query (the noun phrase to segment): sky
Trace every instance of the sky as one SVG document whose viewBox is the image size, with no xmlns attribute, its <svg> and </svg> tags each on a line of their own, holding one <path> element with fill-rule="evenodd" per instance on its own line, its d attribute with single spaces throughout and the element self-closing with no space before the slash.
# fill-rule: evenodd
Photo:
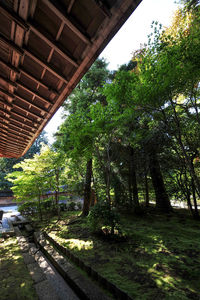
<svg viewBox="0 0 200 300">
<path fill-rule="evenodd" d="M 174 0 L 143 0 L 125 23 L 103 51 L 100 56 L 105 58 L 109 64 L 108 67 L 111 70 L 115 70 L 121 65 L 130 61 L 134 51 L 140 48 L 140 44 L 144 44 L 148 40 L 147 36 L 151 33 L 151 27 L 152 21 L 157 21 L 164 26 L 170 25 L 172 18 L 173 14 L 178 7 Z M 59 108 L 55 114 L 44 129 L 47 133 L 47 136 L 50 144 L 54 141 L 53 135 L 57 130 L 57 129 L 62 122 L 61 116 L 62 112 L 62 108 Z"/>
</svg>

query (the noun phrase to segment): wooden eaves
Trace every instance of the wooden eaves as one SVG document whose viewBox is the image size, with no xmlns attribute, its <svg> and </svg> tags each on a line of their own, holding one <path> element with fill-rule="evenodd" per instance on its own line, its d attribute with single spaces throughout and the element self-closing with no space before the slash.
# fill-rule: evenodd
<svg viewBox="0 0 200 300">
<path fill-rule="evenodd" d="M 0 157 L 19 157 L 24 155 L 41 132 L 49 120 L 58 109 L 111 39 L 142 0 L 40 0 L 0 0 Z"/>
</svg>

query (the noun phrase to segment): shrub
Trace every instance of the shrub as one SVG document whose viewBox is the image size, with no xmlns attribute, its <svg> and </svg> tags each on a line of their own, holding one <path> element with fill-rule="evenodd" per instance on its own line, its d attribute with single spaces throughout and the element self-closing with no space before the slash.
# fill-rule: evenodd
<svg viewBox="0 0 200 300">
<path fill-rule="evenodd" d="M 31 216 L 37 213 L 38 211 L 38 203 L 34 201 L 28 201 L 30 202 L 26 202 L 22 204 L 18 207 L 18 210 L 21 214 L 26 215 L 31 215 Z"/>
<path fill-rule="evenodd" d="M 78 210 L 81 210 L 82 208 L 82 203 L 81 202 L 77 202 L 76 207 L 77 205 Z"/>
<path fill-rule="evenodd" d="M 116 208 L 112 207 L 110 208 L 109 204 L 106 202 L 100 201 L 102 202 L 98 202 L 94 207 L 93 206 L 88 216 L 88 219 L 89 225 L 92 231 L 95 232 L 101 231 L 103 227 L 110 227 L 110 233 L 113 234 L 114 234 L 114 229 L 118 229 L 119 227 L 119 222 L 120 220 L 118 212 L 117 212 Z"/>
<path fill-rule="evenodd" d="M 76 203 L 74 202 L 69 202 L 67 207 L 69 211 L 71 211 L 75 210 Z"/>
<path fill-rule="evenodd" d="M 65 203 L 60 203 L 59 206 L 61 211 L 64 211 L 67 207 Z"/>
</svg>

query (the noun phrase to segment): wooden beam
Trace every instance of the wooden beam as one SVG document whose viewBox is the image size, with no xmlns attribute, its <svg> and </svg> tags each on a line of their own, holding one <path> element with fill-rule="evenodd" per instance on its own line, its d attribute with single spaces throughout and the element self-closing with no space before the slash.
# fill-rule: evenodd
<svg viewBox="0 0 200 300">
<path fill-rule="evenodd" d="M 41 112 L 49 114 L 48 112 L 49 111 L 36 105 L 34 103 L 27 100 L 21 96 L 19 96 L 19 95 L 15 93 L 15 97 L 18 98 L 25 103 L 33 107 Z M 27 112 L 29 112 L 28 110 Z"/>
<path fill-rule="evenodd" d="M 41 28 L 37 25 L 29 22 L 28 24 L 31 30 L 39 37 L 43 40 L 51 47 L 56 51 L 66 60 L 77 68 L 79 67 L 78 63 L 61 49 L 58 45 L 55 44 L 54 39 L 53 40 L 47 32 L 45 32 L 43 33 Z"/>
<path fill-rule="evenodd" d="M 47 89 L 48 89 L 49 92 L 53 93 L 57 96 L 60 94 L 56 91 L 52 89 L 39 79 L 34 76 L 28 72 L 26 71 L 22 68 L 20 68 L 20 72 L 31 79 L 32 80 L 34 81 L 43 87 Z"/>
<path fill-rule="evenodd" d="M 10 80 L 9 79 L 2 76 L 0 76 L 0 79 L 7 83 L 14 88 L 16 88 L 17 87 L 16 83 Z"/>
<path fill-rule="evenodd" d="M 10 93 L 5 90 L 4 91 L 1 87 L 0 89 L 0 92 L 9 97 L 13 99 L 14 99 L 14 95 Z"/>
<path fill-rule="evenodd" d="M 66 24 L 62 21 L 56 36 L 55 40 L 58 41 L 62 32 L 65 25 Z"/>
<path fill-rule="evenodd" d="M 41 125 L 38 121 L 34 121 L 31 119 L 30 119 L 26 116 L 24 116 L 16 112 L 15 113 L 12 109 L 12 115 L 16 115 L 16 116 L 21 118 L 25 120 L 26 121 L 30 122 L 30 123 L 34 125 L 32 126 L 40 126 Z M 28 125 L 26 123 L 23 124 Z"/>
<path fill-rule="evenodd" d="M 12 121 L 10 121 L 8 130 L 9 132 L 10 126 L 12 126 L 18 130 L 19 133 L 19 129 L 22 130 L 28 134 L 28 135 L 31 134 L 33 135 L 35 133 L 31 132 L 30 131 L 30 130 L 25 129 L 25 128 L 12 123 Z"/>
<path fill-rule="evenodd" d="M 33 116 L 34 118 L 39 119 L 44 119 L 44 118 L 32 112 L 28 111 L 24 108 L 15 103 L 13 103 L 13 107 L 16 107 L 20 109 L 25 112 L 25 113 Z"/>
<path fill-rule="evenodd" d="M 70 14 L 72 7 L 75 1 L 76 0 L 71 0 L 69 4 L 68 3 L 67 13 Z"/>
<path fill-rule="evenodd" d="M 14 10 L 10 11 L 12 10 L 8 9 L 8 7 L 4 6 L 3 2 L 1 2 L 0 5 L 0 9 L 1 13 L 2 13 L 11 20 L 13 21 L 25 30 L 28 30 L 28 26 L 24 20 L 18 15 L 14 12 Z"/>
<path fill-rule="evenodd" d="M 13 132 L 17 134 L 16 135 L 24 136 L 24 137 L 32 139 L 33 135 L 31 134 L 32 135 L 30 138 L 30 131 L 28 135 L 20 131 L 19 131 L 18 127 L 17 129 L 14 129 L 9 127 L 9 132 Z M 17 128 L 16 127 L 11 124 L 11 126 L 13 126 L 14 128 Z"/>
<path fill-rule="evenodd" d="M 105 5 L 103 2 L 104 1 L 98 0 L 93 0 L 93 1 L 101 10 L 104 15 L 105 16 L 111 18 L 112 16 L 111 12 L 110 11 Z"/>
<path fill-rule="evenodd" d="M 58 4 L 57 6 L 54 0 L 54 4 L 49 0 L 42 0 L 45 4 L 46 5 L 67 25 L 68 29 L 69 28 L 84 42 L 89 45 L 93 44 L 92 43 L 91 40 L 74 25 L 67 17 L 67 16 L 64 11 L 60 8 L 58 8 Z"/>
<path fill-rule="evenodd" d="M 13 106 L 9 103 L 5 101 L 5 99 L 0 98 L 0 104 L 6 105 L 8 108 L 12 109 Z"/>
<path fill-rule="evenodd" d="M 16 153 L 18 157 L 21 153 L 21 151 L 18 151 L 16 148 L 10 147 L 7 145 L 3 146 L 0 146 L 0 150 L 1 150 L 5 153 L 4 156 L 5 158 L 6 153 L 11 153 L 6 150 L 8 149 L 10 151 L 11 149 L 12 153 L 12 158 L 13 156 L 14 158 L 13 153 Z M 11 156 L 10 154 L 9 156 Z"/>
<path fill-rule="evenodd" d="M 0 112 L 8 116 L 10 116 L 10 111 L 8 111 L 4 109 L 0 108 Z M 5 118 L 6 118 L 6 117 L 5 116 Z"/>
<path fill-rule="evenodd" d="M 64 81 L 67 85 L 68 81 L 64 76 L 64 75 L 59 74 L 59 72 L 54 69 L 46 62 L 37 57 L 32 53 L 28 50 L 26 49 L 24 49 L 24 54 L 25 54 L 35 61 L 39 64 L 44 68 L 45 68 L 50 72 L 56 76 L 58 78 L 63 81 Z"/>
<path fill-rule="evenodd" d="M 32 129 L 37 129 L 35 128 L 34 128 L 31 126 L 23 122 L 23 123 L 18 120 L 14 119 L 12 115 L 12 117 L 13 118 L 8 118 L 10 122 L 15 122 L 19 124 L 20 125 L 22 125 L 21 129 L 22 128 L 25 128 L 23 126 L 27 126 L 25 127 L 30 128 L 31 131 L 36 131 Z M 11 113 L 12 114 L 13 116 L 13 113 Z"/>
<path fill-rule="evenodd" d="M 39 98 L 41 99 L 39 100 L 41 100 L 47 104 L 52 105 L 53 103 L 48 100 L 40 95 L 35 91 L 34 91 L 28 87 L 23 84 L 23 83 L 18 80 L 17 82 L 17 86 L 18 86 L 27 91 L 33 95 Z"/>
<path fill-rule="evenodd" d="M 27 143 L 20 140 L 16 137 L 13 137 L 8 134 L 9 135 L 3 134 L 1 134 L 1 139 L 2 139 L 9 143 L 9 141 L 12 141 L 12 143 L 17 145 L 19 144 L 23 146 L 23 147 L 28 145 L 27 144 Z"/>
<path fill-rule="evenodd" d="M 9 146 L 13 146 L 16 147 L 16 145 L 18 149 L 22 149 L 25 147 L 22 146 L 18 146 L 20 145 L 16 142 L 10 141 L 11 140 L 7 141 L 9 140 L 5 141 L 4 140 L 2 141 L 1 139 L 1 144 L 7 145 L 6 146 L 7 148 L 9 144 Z"/>
<path fill-rule="evenodd" d="M 32 137 L 28 138 L 30 139 L 19 136 L 16 137 L 16 134 L 11 133 L 13 132 L 8 131 L 3 133 L 2 134 L 6 137 L 8 135 L 16 140 L 16 139 L 21 141 L 25 143 L 26 145 L 28 143 L 31 138 Z"/>
<path fill-rule="evenodd" d="M 1 64 L 8 69 L 9 69 L 17 74 L 21 73 L 19 72 L 21 71 L 9 63 L 4 61 L 1 59 L 0 60 L 0 64 Z"/>
<path fill-rule="evenodd" d="M 24 54 L 23 50 L 19 47 L 12 41 L 8 39 L 5 37 L 0 33 L 0 41 L 1 41 L 6 44 L 9 48 L 10 49 L 14 50 L 16 52 L 21 56 Z"/>
<path fill-rule="evenodd" d="M 17 148 L 9 147 L 4 147 L 6 146 L 0 148 L 4 153 L 4 156 L 3 157 L 13 157 L 11 158 L 16 157 L 20 157 L 21 153 L 22 152 L 15 149 Z M 11 155 L 12 152 L 12 156 Z"/>
</svg>

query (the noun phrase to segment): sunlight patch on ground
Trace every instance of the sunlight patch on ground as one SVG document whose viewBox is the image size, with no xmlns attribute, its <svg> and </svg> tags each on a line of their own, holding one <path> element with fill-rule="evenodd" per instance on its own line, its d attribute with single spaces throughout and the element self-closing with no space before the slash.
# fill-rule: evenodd
<svg viewBox="0 0 200 300">
<path fill-rule="evenodd" d="M 89 250 L 93 249 L 93 241 L 87 241 L 76 239 L 67 239 L 66 241 L 65 239 L 65 243 L 69 246 L 70 249 L 75 249 L 75 248 L 79 250 Z"/>
</svg>

